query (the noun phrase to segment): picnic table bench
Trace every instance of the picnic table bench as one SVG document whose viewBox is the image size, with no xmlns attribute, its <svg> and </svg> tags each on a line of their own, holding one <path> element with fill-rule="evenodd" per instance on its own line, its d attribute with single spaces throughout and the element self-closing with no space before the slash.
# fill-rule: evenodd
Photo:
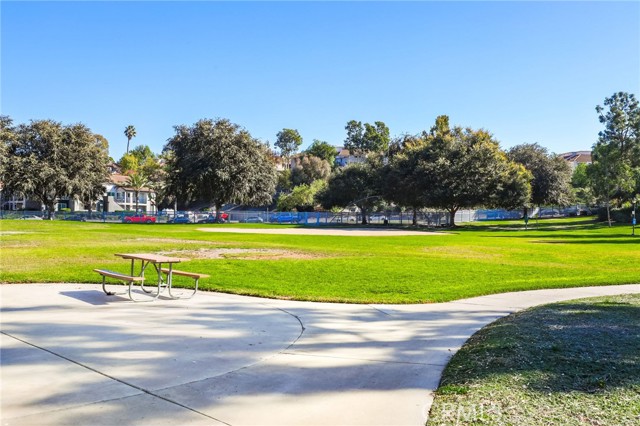
<svg viewBox="0 0 640 426">
<path fill-rule="evenodd" d="M 146 269 L 149 265 L 153 265 L 157 273 L 157 290 L 152 300 L 157 299 L 164 288 L 166 288 L 171 299 L 190 298 L 197 292 L 199 280 L 202 278 L 207 278 L 209 275 L 183 271 L 178 271 L 173 269 L 173 264 L 188 260 L 184 259 L 153 254 L 141 253 L 132 254 L 127 253 L 123 254 L 116 254 L 116 256 L 131 260 L 131 271 L 129 275 L 105 269 L 95 269 L 93 270 L 102 276 L 102 281 L 103 291 L 108 295 L 124 294 L 128 292 L 129 298 L 133 301 L 142 301 L 134 298 L 132 291 L 134 283 L 139 283 L 141 289 L 146 293 L 153 293 L 144 286 L 145 279 L 144 274 Z M 172 292 L 172 287 L 173 275 L 178 275 L 193 278 L 195 281 L 195 287 L 193 293 L 186 297 L 175 296 Z M 117 293 L 106 290 L 106 278 L 112 278 L 128 284 L 128 290 L 123 293 Z M 140 271 L 137 275 L 135 272 L 135 265 L 136 261 L 141 261 Z M 167 278 L 162 277 L 163 272 Z M 163 264 L 168 265 L 168 267 L 163 267 Z"/>
</svg>

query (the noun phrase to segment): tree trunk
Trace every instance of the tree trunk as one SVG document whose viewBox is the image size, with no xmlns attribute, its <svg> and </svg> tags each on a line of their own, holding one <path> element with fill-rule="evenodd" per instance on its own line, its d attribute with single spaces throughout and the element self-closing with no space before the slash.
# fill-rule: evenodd
<svg viewBox="0 0 640 426">
<path fill-rule="evenodd" d="M 367 211 L 365 208 L 361 207 L 362 219 L 361 224 L 366 225 L 368 224 L 367 217 Z"/>
<path fill-rule="evenodd" d="M 607 199 L 606 208 L 607 212 L 607 216 L 608 226 L 610 227 L 612 226 L 612 222 L 610 212 L 610 201 L 611 200 Z"/>
<path fill-rule="evenodd" d="M 221 203 L 217 202 L 215 204 L 216 211 L 216 215 L 215 219 L 217 223 L 218 222 L 220 221 L 221 207 L 222 207 Z"/>
<path fill-rule="evenodd" d="M 414 207 L 413 210 L 413 215 L 412 222 L 413 226 L 417 226 L 417 208 Z"/>
<path fill-rule="evenodd" d="M 450 221 L 449 226 L 452 227 L 456 227 L 455 220 L 455 216 L 459 208 L 455 207 L 456 208 L 452 208 L 448 209 L 450 217 Z"/>
<path fill-rule="evenodd" d="M 53 212 L 55 208 L 55 199 L 46 202 L 45 205 L 47 209 L 47 220 L 53 220 Z"/>
<path fill-rule="evenodd" d="M 136 209 L 135 207 L 135 212 L 138 213 L 139 201 L 139 193 L 138 191 L 134 191 L 135 201 Z"/>
</svg>

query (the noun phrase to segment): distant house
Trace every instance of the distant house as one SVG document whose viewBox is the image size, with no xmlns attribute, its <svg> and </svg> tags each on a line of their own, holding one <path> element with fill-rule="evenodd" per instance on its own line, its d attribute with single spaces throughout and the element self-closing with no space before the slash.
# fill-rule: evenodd
<svg viewBox="0 0 640 426">
<path fill-rule="evenodd" d="M 565 160 L 570 166 L 573 171 L 579 164 L 591 164 L 592 162 L 591 151 L 577 151 L 573 152 L 569 152 L 558 155 Z"/>
<path fill-rule="evenodd" d="M 353 155 L 349 150 L 342 147 L 337 148 L 338 153 L 335 160 L 338 167 L 344 167 L 350 164 L 355 163 L 362 163 L 366 161 L 366 156 L 361 156 Z"/>
<path fill-rule="evenodd" d="M 28 198 L 21 194 L 15 194 L 4 197 L 3 191 L 0 190 L 0 198 L 2 201 L 1 209 L 10 211 L 23 210 L 41 210 L 42 203 Z"/>
<path fill-rule="evenodd" d="M 135 191 L 127 185 L 129 176 L 121 174 L 115 173 L 110 175 L 109 182 L 105 184 L 107 190 L 102 203 L 102 210 L 109 212 L 113 212 L 127 210 L 132 211 L 136 209 Z M 137 207 L 140 212 L 153 213 L 157 213 L 157 207 L 155 202 L 156 194 L 154 190 L 150 188 L 141 188 L 138 194 Z"/>
</svg>

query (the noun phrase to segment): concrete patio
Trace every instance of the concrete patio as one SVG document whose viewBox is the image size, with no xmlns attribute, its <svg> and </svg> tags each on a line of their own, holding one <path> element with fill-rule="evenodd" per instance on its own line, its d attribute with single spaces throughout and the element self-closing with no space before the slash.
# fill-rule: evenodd
<svg viewBox="0 0 640 426">
<path fill-rule="evenodd" d="M 431 305 L 346 305 L 274 300 L 201 292 L 190 300 L 159 300 L 149 303 L 134 303 L 123 297 L 106 296 L 98 285 L 80 284 L 0 285 L 1 321 L 1 417 L 3 425 L 159 425 L 163 424 L 292 425 L 423 425 L 441 374 L 448 360 L 475 331 L 500 317 L 531 306 L 569 299 L 640 292 L 640 285 L 577 288 L 502 294 Z"/>
</svg>

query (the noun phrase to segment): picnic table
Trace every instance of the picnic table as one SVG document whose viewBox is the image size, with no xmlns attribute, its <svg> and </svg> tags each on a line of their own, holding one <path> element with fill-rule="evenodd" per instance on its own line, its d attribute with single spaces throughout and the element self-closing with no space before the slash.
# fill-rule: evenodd
<svg viewBox="0 0 640 426">
<path fill-rule="evenodd" d="M 208 277 L 208 275 L 196 273 L 174 270 L 172 265 L 189 260 L 185 259 L 149 253 L 117 253 L 114 255 L 131 261 L 130 275 L 123 274 L 109 270 L 99 269 L 93 270 L 103 276 L 103 291 L 108 295 L 115 295 L 116 293 L 108 291 L 105 286 L 105 281 L 106 277 L 114 278 L 121 281 L 128 283 L 128 294 L 130 299 L 134 301 L 140 301 L 133 297 L 132 290 L 134 283 L 139 283 L 141 288 L 145 293 L 152 294 L 152 290 L 145 287 L 145 271 L 149 265 L 152 265 L 157 273 L 156 290 L 152 300 L 157 299 L 163 289 L 167 289 L 169 297 L 173 299 L 183 298 L 172 294 L 172 283 L 174 275 L 186 276 L 195 279 L 195 287 L 193 293 L 188 297 L 190 298 L 197 292 L 199 279 Z M 140 268 L 139 273 L 136 273 L 136 262 L 140 261 Z M 167 276 L 163 279 L 163 272 Z"/>
</svg>

